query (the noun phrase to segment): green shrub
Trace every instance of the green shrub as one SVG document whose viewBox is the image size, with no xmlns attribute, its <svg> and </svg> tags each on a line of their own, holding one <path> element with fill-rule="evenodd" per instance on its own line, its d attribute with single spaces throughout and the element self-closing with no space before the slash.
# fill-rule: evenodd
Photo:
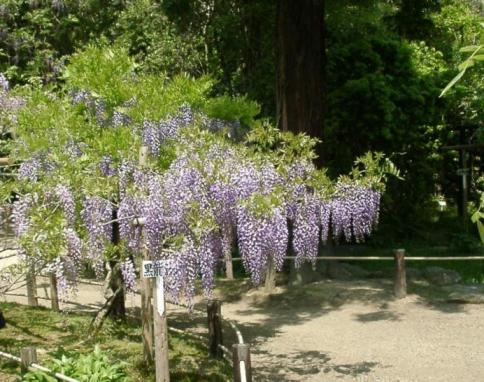
<svg viewBox="0 0 484 382">
<path fill-rule="evenodd" d="M 63 354 L 60 359 L 55 359 L 50 362 L 47 367 L 54 371 L 76 379 L 82 382 L 126 382 L 130 381 L 124 370 L 126 363 L 122 362 L 113 363 L 108 357 L 106 353 L 102 352 L 97 345 L 91 354 L 82 354 L 78 355 L 68 354 Z M 25 374 L 22 380 L 24 382 L 55 382 L 58 380 L 43 372 L 38 371 Z"/>
</svg>

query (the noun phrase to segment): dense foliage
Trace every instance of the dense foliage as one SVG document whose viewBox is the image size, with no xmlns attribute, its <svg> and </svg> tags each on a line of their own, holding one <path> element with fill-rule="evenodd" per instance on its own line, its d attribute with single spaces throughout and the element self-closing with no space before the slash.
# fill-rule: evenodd
<svg viewBox="0 0 484 382">
<path fill-rule="evenodd" d="M 425 231 L 435 214 L 435 199 L 461 200 L 460 179 L 456 174 L 461 165 L 456 151 L 437 151 L 443 145 L 483 143 L 482 66 L 469 71 L 443 99 L 438 97 L 443 88 L 458 72 L 458 65 L 468 58 L 468 53 L 458 51 L 464 45 L 480 45 L 483 30 L 480 25 L 482 4 L 469 0 L 390 0 L 340 1 L 326 0 L 326 57 L 327 97 L 324 133 L 324 164 L 331 176 L 349 171 L 355 157 L 371 150 L 394 153 L 392 158 L 407 179 L 406 183 L 388 184 L 391 190 L 383 200 L 382 218 L 385 239 L 392 236 L 398 240 L 406 234 Z M 260 104 L 263 115 L 273 120 L 276 112 L 274 103 L 276 2 L 255 0 L 249 1 L 174 1 L 134 0 L 110 2 L 107 7 L 96 1 L 44 1 L 8 0 L 0 13 L 0 67 L 11 83 L 49 83 L 57 79 L 56 86 L 62 84 L 66 77 L 59 77 L 64 63 L 75 49 L 100 36 L 124 46 L 136 63 L 135 72 L 173 78 L 184 72 L 194 76 L 209 75 L 212 80 L 209 92 L 213 94 L 246 95 Z M 471 177 L 471 200 L 478 201 L 479 154 L 470 157 Z M 109 93 L 104 101 L 108 109 L 114 105 L 120 108 L 119 98 L 127 89 L 116 89 L 120 94 Z M 9 150 L 2 140 L 0 151 L 5 154 Z M 146 104 L 137 116 L 138 122 L 146 108 Z"/>
<path fill-rule="evenodd" d="M 55 359 L 50 362 L 48 366 L 53 372 L 62 374 L 75 379 L 81 382 L 127 382 L 131 380 L 126 374 L 124 370 L 126 364 L 122 362 L 113 363 L 109 358 L 106 353 L 102 352 L 98 345 L 90 354 L 80 354 L 69 356 L 64 354 L 59 359 Z M 58 379 L 51 376 L 43 371 L 27 372 L 21 379 L 25 382 L 56 382 Z"/>
<path fill-rule="evenodd" d="M 334 240 L 361 241 L 370 235 L 378 220 L 380 198 L 387 172 L 398 175 L 393 165 L 380 154 L 368 154 L 358 159 L 349 175 L 332 180 L 312 164 L 314 140 L 306 136 L 282 133 L 268 124 L 254 119 L 258 111 L 257 105 L 242 98 L 208 97 L 210 82 L 205 78 L 195 80 L 180 75 L 169 81 L 152 75 L 135 75 L 134 63 L 123 48 L 91 46 L 72 57 L 64 73 L 65 93 L 55 94 L 43 89 L 25 90 L 26 107 L 19 110 L 11 156 L 22 162 L 16 179 L 3 188 L 5 198 L 13 191 L 19 196 L 14 205 L 14 223 L 22 254 L 27 262 L 41 259 L 56 273 L 59 289 L 64 295 L 73 287 L 82 264 L 87 261 L 93 265 L 99 278 L 103 276 L 105 262 L 121 262 L 120 268 L 128 291 L 135 288 L 133 257 L 145 246 L 152 258 L 165 260 L 165 289 L 175 299 L 185 296 L 190 301 L 195 292 L 195 278 L 200 273 L 206 295 L 212 291 L 217 264 L 230 254 L 236 240 L 244 265 L 255 284 L 261 282 L 270 261 L 280 270 L 289 245 L 289 223 L 292 228 L 292 245 L 299 264 L 304 261 L 315 261 L 320 241 L 326 242 L 330 233 Z M 137 163 L 138 152 L 143 145 L 149 149 L 150 157 L 146 165 Z M 143 242 L 140 228 L 132 225 L 136 217 L 144 219 Z M 120 243 L 115 238 L 114 223 L 119 224 Z"/>
</svg>

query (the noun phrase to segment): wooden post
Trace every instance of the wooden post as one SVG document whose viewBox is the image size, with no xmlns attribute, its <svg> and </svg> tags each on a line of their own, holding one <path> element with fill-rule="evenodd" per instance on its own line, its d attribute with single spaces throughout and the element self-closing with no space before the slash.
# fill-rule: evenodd
<svg viewBox="0 0 484 382">
<path fill-rule="evenodd" d="M 142 332 L 143 349 L 144 361 L 149 365 L 154 363 L 154 344 L 153 321 L 152 292 L 152 284 L 149 278 L 142 278 L 141 287 L 141 310 Z M 142 248 L 143 260 L 150 260 L 144 239 L 144 235 L 142 232 L 142 242 L 143 250 Z"/>
<path fill-rule="evenodd" d="M 26 277 L 26 285 L 27 291 L 28 305 L 33 307 L 37 307 L 38 305 L 36 286 L 35 267 L 33 263 L 30 263 L 28 271 Z"/>
<path fill-rule="evenodd" d="M 143 356 L 144 360 L 147 365 L 152 365 L 154 361 L 154 345 L 153 322 L 152 291 L 153 290 L 151 279 L 142 277 L 141 282 L 141 312 L 142 330 Z M 150 260 L 148 251 L 146 245 L 143 222 L 139 220 L 137 223 L 141 230 L 141 248 L 142 260 Z M 147 163 L 149 150 L 148 146 L 141 146 L 139 153 L 139 163 L 140 167 L 145 167 Z M 140 274 L 144 273 L 142 268 Z"/>
<path fill-rule="evenodd" d="M 233 378 L 234 382 L 252 382 L 251 366 L 250 353 L 250 348 L 248 344 L 233 344 Z"/>
<path fill-rule="evenodd" d="M 394 251 L 395 265 L 394 293 L 397 298 L 404 298 L 407 294 L 406 276 L 405 263 L 405 249 L 398 249 Z"/>
<path fill-rule="evenodd" d="M 57 285 L 57 280 L 56 276 L 54 272 L 51 272 L 49 276 L 50 276 L 50 282 L 51 302 L 51 307 L 53 311 L 58 312 L 59 312 L 59 301 Z"/>
<path fill-rule="evenodd" d="M 217 300 L 209 300 L 207 306 L 208 329 L 209 341 L 209 350 L 212 357 L 219 358 L 223 358 L 223 353 L 219 346 L 223 344 L 222 329 L 221 301 Z"/>
<path fill-rule="evenodd" d="M 230 280 L 233 280 L 234 278 L 233 267 L 232 256 L 231 252 L 230 252 L 226 254 L 225 261 L 226 278 Z"/>
<path fill-rule="evenodd" d="M 36 348 L 32 347 L 21 348 L 21 373 L 24 374 L 28 372 L 28 370 L 29 366 L 33 363 L 37 363 L 37 357 Z"/>
<path fill-rule="evenodd" d="M 156 382 L 169 382 L 170 378 L 169 374 L 168 343 L 168 331 L 166 311 L 165 300 L 164 302 L 163 278 L 159 276 L 156 279 L 156 287 L 154 291 L 154 327 L 155 349 Z"/>
<path fill-rule="evenodd" d="M 275 279 L 276 273 L 274 263 L 272 257 L 271 257 L 268 262 L 267 271 L 266 269 L 265 286 L 265 292 L 270 293 L 272 293 L 275 287 Z"/>
<path fill-rule="evenodd" d="M 5 206 L 5 212 L 4 212 L 6 217 L 5 224 L 5 232 L 6 240 L 9 240 L 10 236 L 12 233 L 12 226 L 11 222 L 12 218 L 12 208 L 11 204 L 7 204 L 9 205 Z"/>
</svg>

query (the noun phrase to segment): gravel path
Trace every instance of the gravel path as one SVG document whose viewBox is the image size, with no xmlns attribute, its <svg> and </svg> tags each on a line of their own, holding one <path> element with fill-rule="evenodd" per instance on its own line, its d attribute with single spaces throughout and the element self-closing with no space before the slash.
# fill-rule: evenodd
<svg viewBox="0 0 484 382">
<path fill-rule="evenodd" d="M 403 300 L 394 301 L 388 291 L 392 287 L 383 281 L 341 282 L 324 281 L 299 289 L 288 291 L 281 289 L 277 295 L 268 298 L 257 292 L 248 293 L 240 301 L 224 305 L 224 314 L 239 322 L 241 329 L 251 344 L 255 345 L 253 359 L 259 381 L 406 381 L 481 381 L 484 370 L 484 306 L 441 303 L 432 303 L 425 297 L 413 293 Z"/>
<path fill-rule="evenodd" d="M 216 296 L 224 300 L 223 316 L 237 321 L 246 340 L 252 345 L 252 362 L 254 367 L 255 381 L 348 381 L 373 382 L 447 381 L 452 382 L 481 381 L 484 370 L 484 305 L 452 304 L 441 301 L 440 294 L 425 285 L 411 284 L 409 297 L 395 301 L 391 295 L 391 282 L 383 280 L 341 281 L 326 281 L 289 289 L 279 288 L 269 297 L 260 290 L 250 288 L 247 282 L 220 282 Z M 81 284 L 79 293 L 72 304 L 63 305 L 64 309 L 95 310 L 103 301 L 100 285 Z M 169 307 L 169 323 L 176 327 L 193 329 L 194 323 L 201 332 L 205 324 L 204 317 L 188 315 L 178 308 Z M 40 305 L 50 306 L 47 278 L 38 278 L 38 292 Z M 25 288 L 21 287 L 1 299 L 26 304 Z M 127 296 L 127 308 L 139 307 L 139 296 Z"/>
</svg>

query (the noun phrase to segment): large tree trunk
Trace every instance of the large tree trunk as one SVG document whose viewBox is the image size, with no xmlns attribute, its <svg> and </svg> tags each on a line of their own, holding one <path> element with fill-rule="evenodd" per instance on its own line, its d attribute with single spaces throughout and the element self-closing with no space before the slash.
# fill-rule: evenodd
<svg viewBox="0 0 484 382">
<path fill-rule="evenodd" d="M 276 88 L 277 116 L 278 127 L 282 130 L 297 133 L 303 132 L 313 137 L 322 140 L 324 107 L 325 103 L 325 54 L 324 31 L 324 0 L 279 0 L 277 12 L 277 84 Z M 317 153 L 321 159 L 322 152 L 320 143 L 316 148 Z"/>
</svg>

